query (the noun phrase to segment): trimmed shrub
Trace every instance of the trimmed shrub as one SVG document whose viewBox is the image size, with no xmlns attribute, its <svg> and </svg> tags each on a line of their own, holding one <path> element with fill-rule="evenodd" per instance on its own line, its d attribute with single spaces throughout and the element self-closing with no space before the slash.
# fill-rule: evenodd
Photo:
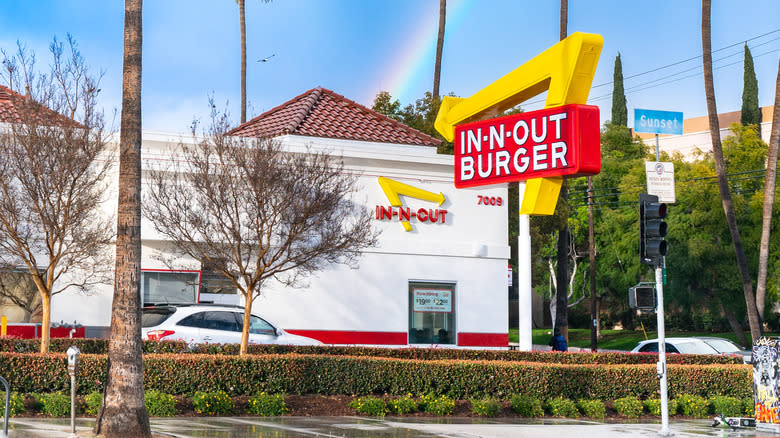
<svg viewBox="0 0 780 438">
<path fill-rule="evenodd" d="M 102 393 L 94 391 L 88 394 L 84 398 L 85 405 L 84 408 L 84 414 L 91 416 L 95 416 L 98 414 L 100 407 L 102 403 Z"/>
<path fill-rule="evenodd" d="M 479 416 L 492 417 L 497 416 L 501 409 L 501 404 L 497 400 L 493 399 L 484 399 L 482 400 L 471 400 L 472 409 L 472 413 Z"/>
<path fill-rule="evenodd" d="M 709 412 L 709 401 L 703 397 L 697 395 L 687 394 L 682 394 L 676 398 L 678 404 L 679 412 L 683 415 L 698 418 L 704 418 L 708 416 Z"/>
<path fill-rule="evenodd" d="M 753 397 L 746 397 L 742 399 L 742 408 L 743 408 L 742 412 L 744 416 L 753 417 L 755 416 L 755 402 Z"/>
<path fill-rule="evenodd" d="M 63 393 L 55 392 L 57 393 L 39 394 L 35 397 L 41 404 L 41 410 L 43 414 L 54 417 L 69 416 L 71 407 L 70 398 L 69 396 Z"/>
<path fill-rule="evenodd" d="M 233 408 L 233 404 L 232 400 L 225 391 L 206 392 L 196 392 L 192 399 L 194 410 L 199 413 L 209 415 L 224 415 L 232 413 Z"/>
<path fill-rule="evenodd" d="M 613 405 L 616 411 L 620 414 L 625 416 L 629 418 L 638 418 L 642 414 L 643 410 L 643 406 L 641 401 L 635 397 L 626 396 L 615 400 Z"/>
<path fill-rule="evenodd" d="M 13 417 L 21 413 L 25 412 L 24 397 L 17 392 L 11 391 L 9 399 L 9 416 Z M 0 391 L 0 402 L 3 406 L 4 411 L 5 395 L 5 391 Z"/>
<path fill-rule="evenodd" d="M 524 395 L 513 395 L 510 400 L 511 406 L 514 411 L 520 415 L 526 417 L 544 417 L 544 412 L 541 402 L 538 398 L 536 398 Z"/>
<path fill-rule="evenodd" d="M 661 416 L 661 399 L 648 399 L 644 401 L 644 406 L 647 411 L 652 415 L 657 416 Z M 678 408 L 677 401 L 674 399 L 668 399 L 668 415 L 676 415 Z"/>
<path fill-rule="evenodd" d="M 387 412 L 387 406 L 384 400 L 380 398 L 371 396 L 360 397 L 351 401 L 348 406 L 359 413 L 372 416 L 384 417 Z"/>
<path fill-rule="evenodd" d="M 727 417 L 736 417 L 741 416 L 743 411 L 742 400 L 734 397 L 724 396 L 715 396 L 710 398 L 710 404 L 714 413 L 717 414 L 721 414 Z"/>
<path fill-rule="evenodd" d="M 391 412 L 400 415 L 406 414 L 417 411 L 418 407 L 417 401 L 412 398 L 410 394 L 408 395 L 392 399 L 387 402 L 389 412 Z"/>
<path fill-rule="evenodd" d="M 579 416 L 579 411 L 578 411 L 575 403 L 570 399 L 562 397 L 555 397 L 547 401 L 546 410 L 550 415 L 557 417 L 568 417 L 575 418 Z"/>
<path fill-rule="evenodd" d="M 250 397 L 248 402 L 247 411 L 252 414 L 262 416 L 281 416 L 289 412 L 289 410 L 285 402 L 285 398 L 284 394 L 266 394 L 265 392 L 261 392 L 260 394 Z"/>
<path fill-rule="evenodd" d="M 156 390 L 146 390 L 144 396 L 144 400 L 147 412 L 149 416 L 162 417 L 170 417 L 177 414 L 175 396 Z M 232 400 L 230 403 L 232 410 Z"/>
<path fill-rule="evenodd" d="M 419 404 L 421 410 L 439 416 L 451 415 L 454 410 L 454 400 L 445 395 L 438 395 L 429 394 L 421 396 Z"/>
<path fill-rule="evenodd" d="M 593 418 L 597 419 L 601 419 L 605 418 L 606 414 L 606 410 L 603 401 L 595 399 L 590 400 L 582 399 L 577 402 L 577 406 L 584 416 Z"/>
</svg>

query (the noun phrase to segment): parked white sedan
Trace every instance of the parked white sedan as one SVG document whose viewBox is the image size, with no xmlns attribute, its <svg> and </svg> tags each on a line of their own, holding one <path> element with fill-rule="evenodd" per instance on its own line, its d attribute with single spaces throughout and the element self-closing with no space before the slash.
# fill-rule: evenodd
<svg viewBox="0 0 780 438">
<path fill-rule="evenodd" d="M 190 344 L 207 343 L 240 343 L 244 312 L 242 307 L 221 305 L 196 304 L 192 305 L 168 305 L 142 308 L 142 338 L 150 340 L 182 340 Z M 319 345 L 323 345 L 319 340 L 287 333 L 282 329 L 271 324 L 259 316 L 253 314 L 250 318 L 249 344 Z"/>
<path fill-rule="evenodd" d="M 747 350 L 742 349 L 728 339 L 712 337 L 669 337 L 665 339 L 667 353 L 693 354 L 732 355 L 737 355 L 742 356 L 743 363 L 751 363 L 751 352 Z M 658 352 L 658 339 L 643 340 L 630 352 L 634 353 L 639 352 Z"/>
</svg>

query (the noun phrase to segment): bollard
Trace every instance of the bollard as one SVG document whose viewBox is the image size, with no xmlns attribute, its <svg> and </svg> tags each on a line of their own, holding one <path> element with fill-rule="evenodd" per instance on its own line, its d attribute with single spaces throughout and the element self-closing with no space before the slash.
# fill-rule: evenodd
<svg viewBox="0 0 780 438">
<path fill-rule="evenodd" d="M 71 380 L 71 435 L 68 437 L 76 437 L 75 420 L 76 400 L 75 402 L 76 394 L 76 378 L 78 371 L 78 363 L 80 351 L 74 344 L 67 349 L 68 370 Z"/>
<path fill-rule="evenodd" d="M 1 318 L 0 316 L 0 336 L 5 337 L 7 334 L 7 318 L 6 316 L 2 316 Z"/>
</svg>

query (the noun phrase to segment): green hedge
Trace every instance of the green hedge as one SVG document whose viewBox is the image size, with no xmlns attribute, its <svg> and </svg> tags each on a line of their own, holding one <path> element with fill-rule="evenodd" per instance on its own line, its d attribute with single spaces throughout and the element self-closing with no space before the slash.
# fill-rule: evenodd
<svg viewBox="0 0 780 438">
<path fill-rule="evenodd" d="M 365 395 L 370 394 L 444 394 L 456 399 L 487 397 L 505 398 L 512 394 L 525 394 L 544 399 L 561 396 L 577 400 L 581 398 L 611 400 L 629 395 L 644 398 L 654 397 L 658 389 L 655 365 L 580 365 L 490 361 L 444 361 L 291 354 L 277 355 L 222 356 L 189 354 L 169 355 L 148 354 L 144 357 L 145 387 L 173 394 L 192 394 L 196 391 L 224 391 L 231 395 L 269 393 Z M 669 397 L 684 393 L 706 396 L 724 395 L 742 398 L 752 395 L 752 369 L 743 365 L 670 365 L 669 370 Z M 13 390 L 21 393 L 64 391 L 69 388 L 65 354 L 43 354 L 0 353 L 0 374 L 7 378 Z M 80 372 L 78 378 L 79 392 L 83 394 L 101 390 L 105 378 L 106 356 L 85 354 L 81 356 Z"/>
<path fill-rule="evenodd" d="M 531 352 L 500 350 L 422 348 L 393 348 L 271 345 L 248 345 L 249 354 L 292 354 L 377 357 L 424 360 L 489 360 L 573 364 L 655 364 L 658 360 L 658 355 L 653 353 L 592 352 L 557 352 L 539 351 Z M 235 344 L 207 344 L 197 345 L 190 349 L 184 341 L 143 341 L 143 351 L 148 354 L 179 353 L 237 355 L 239 346 Z M 65 352 L 69 346 L 76 345 L 84 354 L 107 354 L 107 341 L 102 339 L 70 339 L 56 338 L 51 340 L 50 352 Z M 742 364 L 742 356 L 694 355 L 667 354 L 667 364 Z M 39 352 L 39 340 L 0 338 L 0 352 Z"/>
</svg>

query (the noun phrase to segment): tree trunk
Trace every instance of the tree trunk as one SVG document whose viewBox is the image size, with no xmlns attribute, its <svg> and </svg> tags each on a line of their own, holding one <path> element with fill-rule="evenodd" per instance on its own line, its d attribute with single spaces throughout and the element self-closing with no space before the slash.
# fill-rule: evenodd
<svg viewBox="0 0 780 438">
<path fill-rule="evenodd" d="M 564 40 L 567 36 L 567 30 L 568 8 L 568 0 L 561 0 L 560 5 L 560 40 Z"/>
<path fill-rule="evenodd" d="M 757 309 L 748 266 L 737 224 L 734 206 L 729 190 L 720 135 L 719 123 L 715 97 L 712 67 L 711 38 L 711 0 L 702 0 L 702 22 L 701 26 L 702 36 L 704 83 L 713 153 L 718 181 L 718 185 L 725 214 L 736 255 L 738 268 L 740 272 L 750 326 L 751 334 L 754 340 L 758 339 L 762 333 L 761 323 Z"/>
<path fill-rule="evenodd" d="M 737 318 L 735 313 L 731 307 L 727 305 L 724 305 L 721 301 L 720 305 L 723 312 L 726 317 L 731 328 L 737 339 L 737 343 L 744 347 L 750 344 L 747 340 L 745 336 L 744 330 L 741 324 Z"/>
<path fill-rule="evenodd" d="M 555 326 L 560 328 L 562 334 L 568 342 L 568 317 L 567 313 L 568 301 L 566 286 L 569 282 L 568 277 L 568 259 L 569 241 L 568 212 L 562 212 L 562 226 L 558 233 L 557 258 L 557 278 L 556 299 L 557 301 L 556 322 Z M 568 4 L 568 0 L 561 0 L 560 7 L 560 40 L 567 38 L 567 26 Z M 568 197 L 568 186 L 565 179 L 560 194 L 565 204 Z"/>
<path fill-rule="evenodd" d="M 253 290 L 248 289 L 245 298 L 245 302 L 243 322 L 241 342 L 240 345 L 240 356 L 243 356 L 247 354 L 250 323 L 251 312 L 253 301 L 252 303 Z"/>
<path fill-rule="evenodd" d="M 597 317 L 596 294 L 595 261 L 595 242 L 594 229 L 593 206 L 593 176 L 587 176 L 588 194 L 588 230 L 589 252 L 589 274 L 590 296 L 591 320 L 591 349 L 593 352 L 597 351 Z"/>
<path fill-rule="evenodd" d="M 241 59 L 241 98 L 240 121 L 241 125 L 246 122 L 246 45 L 246 35 L 245 12 L 245 0 L 237 0 L 239 9 L 240 27 L 240 37 L 241 51 L 240 55 Z"/>
<path fill-rule="evenodd" d="M 772 216 L 775 197 L 778 155 L 780 145 L 780 64 L 779 62 L 776 86 L 773 119 L 768 153 L 763 206 L 763 214 L 756 293 L 756 306 L 761 320 L 764 319 L 766 292 L 766 287 L 768 271 L 769 250 Z"/>
<path fill-rule="evenodd" d="M 121 120 L 115 277 L 107 367 L 107 374 L 102 405 L 93 432 L 104 437 L 151 437 L 149 420 L 144 401 L 143 369 L 140 319 L 141 205 L 141 82 L 142 52 L 142 0 L 125 0 L 125 11 L 123 79 L 123 95 Z"/>
<path fill-rule="evenodd" d="M 433 86 L 432 95 L 433 99 L 438 99 L 440 95 L 440 87 L 441 65 L 445 30 L 446 12 L 446 0 L 440 0 L 439 23 L 436 53 Z"/>
<path fill-rule="evenodd" d="M 50 342 L 51 305 L 51 294 L 47 291 L 45 292 L 40 292 L 42 303 L 41 302 L 42 310 L 41 330 L 40 337 L 41 335 L 40 352 L 45 354 L 49 352 Z"/>
</svg>

